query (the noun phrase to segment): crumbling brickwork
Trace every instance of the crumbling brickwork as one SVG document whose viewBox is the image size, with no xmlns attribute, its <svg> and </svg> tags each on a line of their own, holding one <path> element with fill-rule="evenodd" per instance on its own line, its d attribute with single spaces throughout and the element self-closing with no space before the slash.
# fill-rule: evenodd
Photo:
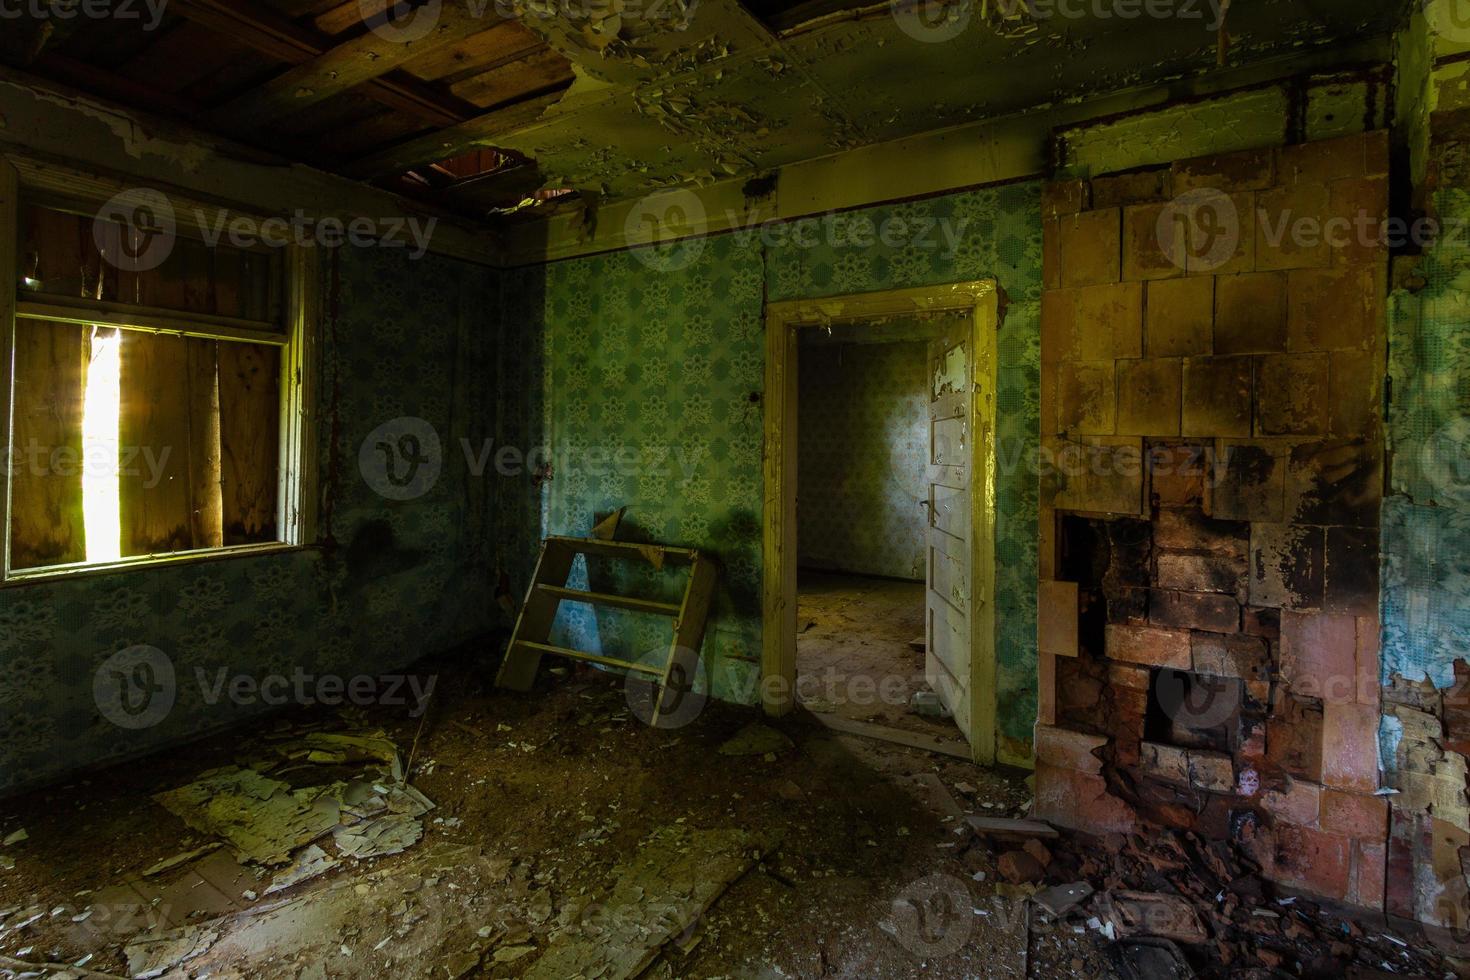
<svg viewBox="0 0 1470 980">
<path fill-rule="evenodd" d="M 1041 715 L 1036 733 L 1039 815 L 1069 827 L 1105 832 L 1149 820 L 1236 841 L 1276 882 L 1374 909 L 1384 905 L 1389 805 L 1379 791 L 1378 570 L 1383 454 L 1381 395 L 1388 252 L 1381 240 L 1388 207 L 1388 136 L 1381 133 L 1186 161 L 1145 173 L 1053 183 L 1045 190 L 1045 290 L 1042 313 L 1042 440 L 1048 464 L 1042 483 L 1040 625 Z"/>
</svg>

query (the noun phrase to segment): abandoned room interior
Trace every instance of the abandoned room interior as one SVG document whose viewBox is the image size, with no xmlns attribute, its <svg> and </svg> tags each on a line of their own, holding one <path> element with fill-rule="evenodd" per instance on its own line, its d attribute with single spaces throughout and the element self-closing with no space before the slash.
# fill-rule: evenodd
<svg viewBox="0 0 1470 980">
<path fill-rule="evenodd" d="M 1470 0 L 0 0 L 0 401 L 4 432 L 0 567 L 0 977 L 113 978 L 1087 978 L 1470 977 Z"/>
</svg>

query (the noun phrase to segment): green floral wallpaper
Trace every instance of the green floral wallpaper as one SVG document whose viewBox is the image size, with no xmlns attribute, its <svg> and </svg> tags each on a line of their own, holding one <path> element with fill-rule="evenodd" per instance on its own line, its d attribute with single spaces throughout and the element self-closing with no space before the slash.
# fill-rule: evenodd
<svg viewBox="0 0 1470 980">
<path fill-rule="evenodd" d="M 706 653 L 710 686 L 718 696 L 754 702 L 759 674 L 760 476 L 763 301 L 997 278 L 1009 301 L 999 340 L 998 626 L 1000 730 L 1009 739 L 1029 742 L 1036 709 L 1035 611 L 1037 483 L 1029 456 L 1037 447 L 1039 427 L 1039 312 L 1041 288 L 1040 184 L 1029 181 L 789 223 L 779 241 L 758 229 L 705 238 L 690 265 L 690 251 L 637 249 L 511 271 L 502 280 L 504 329 L 498 404 L 500 440 L 508 444 L 552 447 L 552 478 L 527 493 L 527 478 L 501 481 L 498 544 L 508 577 L 523 590 L 541 533 L 586 533 L 596 517 L 627 504 L 626 533 L 711 549 L 725 567 Z M 622 614 L 579 610 L 563 616 L 558 628 L 592 646 L 640 657 L 666 626 Z M 672 588 L 642 575 L 624 587 Z M 609 569 L 578 569 L 585 581 L 617 574 Z"/>
<path fill-rule="evenodd" d="M 78 767 L 139 755 L 228 725 L 266 708 L 259 704 L 207 703 L 208 688 L 220 670 L 259 679 L 271 674 L 354 675 L 393 671 L 428 653 L 444 650 L 480 634 L 487 627 L 491 529 L 486 480 L 465 465 L 459 439 L 477 445 L 489 438 L 498 278 L 492 270 L 432 256 L 411 263 L 401 251 L 344 249 L 323 256 L 325 306 L 320 367 L 320 427 L 323 548 L 52 580 L 0 588 L 0 793 L 50 781 Z M 422 418 L 443 440 L 442 472 L 433 486 L 415 499 L 388 500 L 371 489 L 359 467 L 359 447 L 375 426 L 402 416 Z M 150 644 L 166 655 L 175 670 L 176 702 L 161 723 L 134 731 L 119 727 L 100 715 L 93 685 L 100 665 L 115 651 Z"/>
<path fill-rule="evenodd" d="M 926 512 L 919 506 L 926 498 L 928 404 L 926 378 L 929 346 L 922 340 L 880 343 L 804 343 L 799 353 L 797 538 L 800 566 L 923 581 L 925 568 Z M 844 338 L 868 328 L 840 327 Z"/>
<path fill-rule="evenodd" d="M 1382 675 L 1385 683 L 1396 673 L 1413 680 L 1428 678 L 1442 690 L 1455 684 L 1453 661 L 1470 658 L 1470 249 L 1462 235 L 1451 235 L 1427 249 L 1418 271 L 1427 284 L 1417 294 L 1401 290 L 1393 295 L 1389 334 L 1389 370 L 1392 386 L 1388 431 L 1391 449 L 1390 493 L 1384 500 L 1382 528 Z M 1449 229 L 1470 219 L 1470 191 L 1450 187 L 1436 194 L 1437 214 Z M 1384 756 L 1389 763 L 1395 758 L 1391 749 Z"/>
</svg>

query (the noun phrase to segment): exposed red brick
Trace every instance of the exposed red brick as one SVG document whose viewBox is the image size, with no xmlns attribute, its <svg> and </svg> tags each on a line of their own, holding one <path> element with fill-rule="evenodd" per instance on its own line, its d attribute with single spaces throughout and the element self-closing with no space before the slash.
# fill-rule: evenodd
<svg viewBox="0 0 1470 980">
<path fill-rule="evenodd" d="M 1108 683 L 1113 687 L 1142 692 L 1147 692 L 1150 684 L 1150 671 L 1145 667 L 1116 663 L 1109 663 Z"/>
<path fill-rule="evenodd" d="M 1354 617 L 1312 612 L 1283 611 L 1281 615 L 1281 657 L 1282 675 L 1293 692 L 1301 696 L 1346 703 L 1356 702 L 1358 680 L 1356 667 L 1357 625 Z"/>
<path fill-rule="evenodd" d="M 1198 554 L 1163 551 L 1157 557 L 1157 584 L 1163 588 L 1199 592 L 1218 592 L 1234 594 L 1244 590 L 1246 568 L 1244 560 L 1231 555 L 1216 552 Z"/>
<path fill-rule="evenodd" d="M 1379 911 L 1383 910 L 1385 903 L 1387 848 L 1386 843 L 1373 843 L 1363 840 L 1354 842 L 1354 868 L 1347 901 L 1360 906 Z"/>
<path fill-rule="evenodd" d="M 1045 764 L 1084 773 L 1101 774 L 1102 761 L 1093 753 L 1107 744 L 1109 740 L 1106 736 L 1099 736 L 1052 726 L 1038 725 L 1035 729 L 1034 751 L 1036 760 Z"/>
<path fill-rule="evenodd" d="M 1349 838 L 1287 823 L 1277 827 L 1274 877 L 1284 884 L 1328 899 L 1341 900 L 1347 896 L 1351 866 L 1351 842 Z"/>
<path fill-rule="evenodd" d="M 1324 706 L 1322 762 L 1322 782 L 1329 787 L 1371 793 L 1377 790 L 1379 785 L 1378 737 L 1379 712 L 1371 706 L 1328 702 Z"/>
<path fill-rule="evenodd" d="M 1267 721 L 1267 758 L 1271 764 L 1300 779 L 1315 783 L 1321 782 L 1322 775 L 1323 727 L 1323 708 L 1295 700 L 1292 696 L 1280 700 L 1277 712 Z"/>
<path fill-rule="evenodd" d="M 1195 632 L 1191 637 L 1193 668 L 1196 673 L 1253 680 L 1268 679 L 1270 670 L 1270 657 L 1267 642 L 1258 637 L 1204 632 Z"/>
<path fill-rule="evenodd" d="M 1149 621 L 1151 625 L 1167 628 L 1205 630 L 1217 633 L 1230 632 L 1239 629 L 1240 607 L 1230 594 L 1187 592 L 1158 589 L 1149 592 Z"/>
<path fill-rule="evenodd" d="M 1192 663 L 1188 632 L 1109 624 L 1105 629 L 1106 654 L 1111 660 L 1188 670 Z"/>
<path fill-rule="evenodd" d="M 1136 828 L 1137 818 L 1129 806 L 1108 793 L 1103 777 L 1038 763 L 1035 770 L 1036 795 L 1034 809 L 1037 817 L 1063 827 L 1098 833 L 1130 833 Z"/>
<path fill-rule="evenodd" d="M 1284 788 L 1268 790 L 1261 797 L 1262 806 L 1277 819 L 1293 825 L 1316 828 L 1319 823 L 1322 789 L 1318 785 L 1298 779 L 1290 779 Z"/>
<path fill-rule="evenodd" d="M 1380 704 L 1382 688 L 1380 682 L 1380 622 L 1376 614 L 1357 617 L 1356 671 L 1357 677 L 1357 702 L 1377 708 Z M 1447 718 L 1450 710 L 1447 704 L 1446 713 Z"/>
<path fill-rule="evenodd" d="M 1388 804 L 1386 798 L 1372 795 L 1349 793 L 1328 789 L 1323 792 L 1321 802 L 1320 825 L 1322 830 L 1358 839 L 1380 843 L 1386 841 L 1388 833 Z"/>
</svg>

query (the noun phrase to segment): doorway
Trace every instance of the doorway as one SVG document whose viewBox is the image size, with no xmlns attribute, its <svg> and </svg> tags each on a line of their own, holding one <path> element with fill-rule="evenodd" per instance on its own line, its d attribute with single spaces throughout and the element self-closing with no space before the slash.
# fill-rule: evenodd
<svg viewBox="0 0 1470 980">
<path fill-rule="evenodd" d="M 771 304 L 767 309 L 762 703 L 771 715 L 789 712 L 814 689 L 799 667 L 802 631 L 820 628 L 825 616 L 838 644 L 808 643 L 808 669 L 844 663 L 890 678 L 885 702 L 928 686 L 963 735 L 971 758 L 988 763 L 995 759 L 994 486 L 995 337 L 999 315 L 995 284 L 990 281 Z M 854 562 L 852 543 L 834 539 L 844 531 L 819 528 L 839 507 L 828 507 L 823 484 L 802 491 L 801 408 L 803 356 L 825 365 L 836 356 L 863 358 L 853 347 L 864 338 L 871 345 L 917 342 L 925 350 L 916 438 L 923 475 L 910 489 L 917 521 L 892 520 L 899 539 L 910 525 L 908 572 L 893 548 L 881 564 Z M 922 662 L 922 680 L 908 686 L 891 679 L 916 661 Z M 808 544 L 803 553 L 800 513 L 821 512 Z M 847 514 L 849 529 L 884 519 L 871 513 Z M 883 449 L 892 463 L 902 437 L 889 432 Z M 915 592 L 923 598 L 918 632 L 911 636 Z M 885 489 L 864 485 L 856 497 L 876 500 Z M 852 636 L 868 636 L 873 651 L 852 648 Z M 820 616 L 802 616 L 803 590 L 807 609 Z"/>
<path fill-rule="evenodd" d="M 797 701 L 828 720 L 900 729 L 948 742 L 961 737 L 952 713 L 926 679 L 927 472 L 929 457 L 931 347 L 963 324 L 964 311 L 923 318 L 899 317 L 798 331 L 797 408 Z"/>
</svg>

